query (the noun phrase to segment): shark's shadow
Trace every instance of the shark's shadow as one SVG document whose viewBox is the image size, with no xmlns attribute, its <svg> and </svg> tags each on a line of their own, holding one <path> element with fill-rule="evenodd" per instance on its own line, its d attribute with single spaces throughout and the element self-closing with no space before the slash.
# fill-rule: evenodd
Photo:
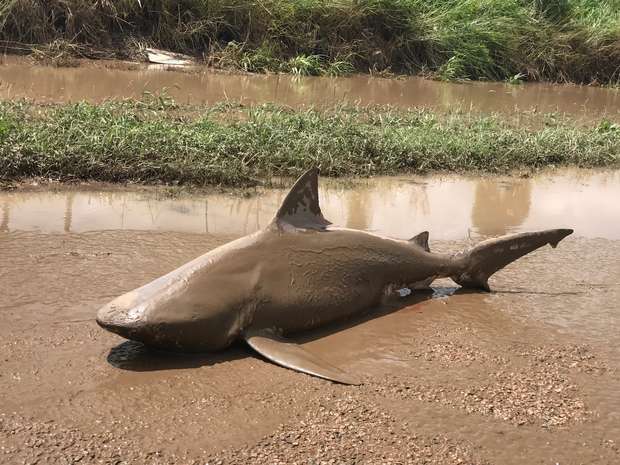
<svg viewBox="0 0 620 465">
<path fill-rule="evenodd" d="M 221 352 L 207 353 L 187 353 L 169 352 L 151 348 L 140 342 L 132 341 L 125 341 L 111 349 L 107 357 L 108 363 L 117 368 L 130 371 L 152 371 L 193 368 L 227 362 L 244 358 L 250 356 L 250 351 L 239 343 Z"/>
<path fill-rule="evenodd" d="M 222 363 L 245 358 L 251 356 L 261 356 L 249 348 L 241 341 L 223 351 L 211 353 L 185 353 L 171 352 L 150 348 L 139 342 L 131 341 L 125 341 L 111 349 L 107 357 L 108 363 L 117 368 L 132 371 L 152 371 L 194 368 Z M 415 291 L 409 296 L 397 299 L 391 302 L 370 310 L 363 314 L 333 323 L 321 328 L 293 335 L 290 339 L 292 342 L 305 343 L 340 332 L 365 322 L 435 298 L 458 294 L 477 292 L 461 288 L 447 287 L 439 287 L 429 290 Z"/>
</svg>

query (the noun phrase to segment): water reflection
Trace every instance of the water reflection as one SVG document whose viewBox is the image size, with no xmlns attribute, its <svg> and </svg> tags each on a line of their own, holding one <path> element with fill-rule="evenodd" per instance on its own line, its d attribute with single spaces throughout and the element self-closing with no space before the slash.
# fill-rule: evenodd
<svg viewBox="0 0 620 465">
<path fill-rule="evenodd" d="M 73 211 L 73 200 L 75 196 L 75 192 L 71 192 L 66 195 L 65 202 L 64 225 L 63 229 L 65 233 L 71 232 L 71 227 Z"/>
<path fill-rule="evenodd" d="M 510 231 L 515 230 L 525 221 L 529 214 L 531 190 L 530 179 L 501 182 L 491 179 L 481 179 L 476 182 L 474 201 L 471 214 L 471 223 L 478 234 L 485 236 L 493 236 L 505 234 Z"/>
<path fill-rule="evenodd" d="M 532 84 L 516 86 L 500 83 L 476 83 L 458 84 L 432 81 L 418 78 L 386 79 L 360 75 L 343 78 L 313 77 L 298 77 L 282 75 L 231 75 L 214 73 L 199 69 L 189 72 L 132 64 L 135 69 L 123 69 L 117 65 L 107 68 L 104 62 L 89 63 L 73 68 L 59 68 L 34 65 L 23 58 L 7 56 L 0 65 L 0 98 L 9 99 L 26 98 L 46 102 L 100 101 L 113 98 L 140 98 L 144 92 L 158 93 L 164 90 L 179 103 L 208 104 L 225 101 L 243 102 L 247 104 L 273 102 L 297 107 L 306 105 L 329 106 L 339 103 L 370 105 L 392 105 L 400 107 L 425 107 L 442 110 L 456 109 L 512 114 L 517 110 L 534 110 L 545 113 L 552 112 L 564 113 L 585 120 L 605 118 L 620 121 L 620 94 L 619 90 L 582 86 L 564 86 L 544 84 Z"/>
<path fill-rule="evenodd" d="M 610 172 L 573 170 L 541 175 L 528 179 L 446 176 L 422 177 L 385 177 L 346 183 L 340 180 L 322 180 L 320 196 L 325 216 L 336 225 L 368 230 L 401 238 L 408 238 L 422 230 L 430 230 L 432 239 L 460 239 L 468 237 L 472 231 L 479 236 L 493 236 L 509 232 L 557 227 L 573 227 L 580 236 L 620 239 L 620 226 L 616 220 L 620 215 L 620 171 Z M 285 195 L 285 190 L 258 190 L 255 195 L 248 197 L 218 194 L 173 198 L 160 198 L 155 190 L 134 191 L 0 192 L 1 217 L 0 231 L 81 232 L 103 230 L 151 230 L 233 235 L 247 234 L 267 225 Z"/>
<path fill-rule="evenodd" d="M 361 229 L 363 230 L 367 229 L 371 219 L 371 213 L 370 208 L 368 208 L 370 194 L 368 189 L 358 189 L 360 190 L 351 191 L 345 200 L 347 208 L 346 223 L 345 222 L 346 227 L 354 229 Z"/>
<path fill-rule="evenodd" d="M 3 232 L 7 232 L 9 229 L 9 223 L 10 209 L 8 200 L 4 200 L 6 201 L 3 203 L 2 212 L 2 219 L 0 223 L 0 231 Z"/>
</svg>

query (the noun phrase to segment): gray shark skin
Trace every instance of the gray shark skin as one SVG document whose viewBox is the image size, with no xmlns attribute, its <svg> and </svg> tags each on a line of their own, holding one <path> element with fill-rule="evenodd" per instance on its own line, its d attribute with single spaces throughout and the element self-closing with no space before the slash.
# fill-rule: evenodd
<svg viewBox="0 0 620 465">
<path fill-rule="evenodd" d="M 428 287 L 435 278 L 449 277 L 462 286 L 489 291 L 488 278 L 494 273 L 520 257 L 547 244 L 555 247 L 560 240 L 572 233 L 572 229 L 557 229 L 512 235 L 484 241 L 468 251 L 453 255 L 431 254 L 428 245 L 428 233 L 424 232 L 407 241 L 388 238 L 357 230 L 330 227 L 321 212 L 318 199 L 318 171 L 312 168 L 299 178 L 287 196 L 272 222 L 264 229 L 214 249 L 162 277 L 117 298 L 97 311 L 97 323 L 109 331 L 156 348 L 188 352 L 218 351 L 241 339 L 266 358 L 284 367 L 345 384 L 358 384 L 357 380 L 337 367 L 284 338 L 288 335 L 319 327 L 363 312 L 380 305 L 386 294 L 405 287 L 412 289 Z"/>
</svg>

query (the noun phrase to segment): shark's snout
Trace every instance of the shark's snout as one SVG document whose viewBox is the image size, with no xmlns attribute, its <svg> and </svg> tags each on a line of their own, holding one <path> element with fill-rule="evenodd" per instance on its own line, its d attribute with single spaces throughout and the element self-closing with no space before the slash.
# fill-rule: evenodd
<svg viewBox="0 0 620 465">
<path fill-rule="evenodd" d="M 126 326 L 109 321 L 103 320 L 97 317 L 97 324 L 101 327 L 111 332 L 119 335 L 127 339 L 134 340 L 138 340 L 138 329 L 133 327 Z"/>
<path fill-rule="evenodd" d="M 218 292 L 204 293 L 200 286 L 190 287 L 187 276 L 166 276 L 120 296 L 98 310 L 96 318 L 98 325 L 107 330 L 123 337 L 158 349 L 189 352 L 197 352 L 217 350 L 227 347 L 239 332 L 238 311 L 229 311 L 232 307 L 236 309 L 236 300 L 232 304 L 217 298 Z"/>
<path fill-rule="evenodd" d="M 137 294 L 131 292 L 118 298 L 101 308 L 97 311 L 96 321 L 98 325 L 108 331 L 130 340 L 141 342 L 151 347 L 166 350 L 180 350 L 179 337 L 191 338 L 192 328 L 197 326 L 193 320 L 176 320 L 172 318 L 163 318 L 167 315 L 166 307 L 155 301 L 148 299 L 141 299 Z M 186 349 L 193 351 L 196 347 L 200 348 L 206 341 L 198 333 L 195 338 L 197 342 L 193 344 L 187 344 Z"/>
<path fill-rule="evenodd" d="M 122 296 L 118 298 L 101 308 L 97 314 L 96 321 L 98 325 L 107 330 L 129 339 L 138 339 L 139 334 L 145 330 L 146 326 L 145 316 L 146 310 L 146 305 L 142 304 L 136 304 L 134 297 L 131 293 Z"/>
</svg>

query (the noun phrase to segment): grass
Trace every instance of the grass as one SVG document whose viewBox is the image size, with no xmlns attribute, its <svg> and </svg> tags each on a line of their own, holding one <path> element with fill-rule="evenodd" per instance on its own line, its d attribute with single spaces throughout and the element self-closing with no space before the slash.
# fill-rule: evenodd
<svg viewBox="0 0 620 465">
<path fill-rule="evenodd" d="M 388 174 L 437 171 L 507 173 L 516 170 L 529 171 L 552 166 L 615 167 L 620 166 L 620 126 L 604 120 L 587 127 L 575 125 L 557 118 L 548 118 L 535 128 L 508 124 L 498 117 L 458 113 L 440 115 L 424 110 L 401 111 L 390 108 L 335 108 L 328 111 L 287 109 L 274 106 L 245 107 L 233 105 L 185 108 L 176 106 L 171 100 L 152 97 L 147 101 L 112 102 L 96 105 L 85 103 L 66 105 L 40 106 L 24 102 L 0 102 L 0 180 L 15 180 L 27 177 L 40 177 L 64 180 L 80 179 L 118 182 L 169 183 L 240 186 L 254 184 L 273 175 L 296 175 L 311 166 L 319 166 L 323 175 L 334 176 Z"/>
<path fill-rule="evenodd" d="M 620 0 L 144 0 L 102 1 L 72 0 L 4 0 L 0 4 L 0 40 L 8 46 L 27 44 L 40 52 L 51 48 L 51 57 L 62 62 L 56 51 L 83 56 L 102 56 L 102 50 L 121 50 L 121 55 L 129 53 L 136 44 L 151 45 L 202 57 L 214 66 L 238 68 L 255 72 L 284 72 L 338 75 L 357 71 L 379 73 L 387 72 L 429 75 L 439 79 L 452 80 L 475 79 L 508 80 L 517 75 L 526 80 L 610 84 L 620 83 Z"/>
</svg>

